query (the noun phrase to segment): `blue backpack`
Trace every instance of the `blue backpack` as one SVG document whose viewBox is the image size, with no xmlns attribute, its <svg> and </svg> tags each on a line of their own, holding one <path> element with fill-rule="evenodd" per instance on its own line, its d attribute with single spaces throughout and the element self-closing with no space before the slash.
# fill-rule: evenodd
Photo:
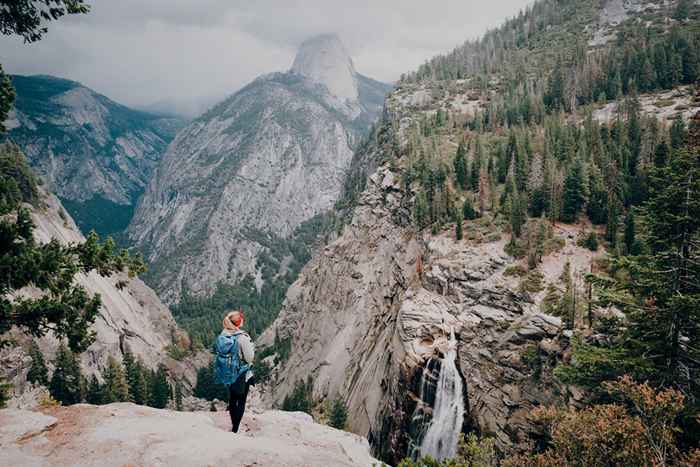
<svg viewBox="0 0 700 467">
<path fill-rule="evenodd" d="M 241 375 L 246 373 L 249 369 L 249 364 L 242 364 L 241 360 L 239 356 L 237 339 L 240 331 L 232 335 L 220 334 L 217 338 L 214 344 L 214 351 L 216 355 L 216 379 L 218 383 L 228 386 L 232 385 Z"/>
</svg>

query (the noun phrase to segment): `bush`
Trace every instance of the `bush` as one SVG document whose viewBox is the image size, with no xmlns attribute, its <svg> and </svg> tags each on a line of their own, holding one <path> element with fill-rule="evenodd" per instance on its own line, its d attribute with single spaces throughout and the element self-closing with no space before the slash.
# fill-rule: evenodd
<svg viewBox="0 0 700 467">
<path fill-rule="evenodd" d="M 603 384 L 609 395 L 620 399 L 620 403 L 595 405 L 581 410 L 573 409 L 537 408 L 533 412 L 533 417 L 539 425 L 541 433 L 549 446 L 542 454 L 517 456 L 504 460 L 503 467 L 547 466 L 594 466 L 598 465 L 631 466 L 683 465 L 694 453 L 684 459 L 676 443 L 677 426 L 674 421 L 683 409 L 684 396 L 678 391 L 671 389 L 656 391 L 646 384 L 638 384 L 628 377 L 624 377 L 616 382 Z"/>
<path fill-rule="evenodd" d="M 591 251 L 597 251 L 599 246 L 598 241 L 597 235 L 595 231 L 592 231 L 586 235 L 579 243 L 579 245 L 588 249 Z"/>
<path fill-rule="evenodd" d="M 498 464 L 498 459 L 495 447 L 495 442 L 493 438 L 483 438 L 479 439 L 474 433 L 469 433 L 466 437 L 460 434 L 457 457 L 454 459 L 448 459 L 441 462 L 433 459 L 429 456 L 424 457 L 415 461 L 408 459 L 402 460 L 397 467 L 496 467 Z"/>
</svg>

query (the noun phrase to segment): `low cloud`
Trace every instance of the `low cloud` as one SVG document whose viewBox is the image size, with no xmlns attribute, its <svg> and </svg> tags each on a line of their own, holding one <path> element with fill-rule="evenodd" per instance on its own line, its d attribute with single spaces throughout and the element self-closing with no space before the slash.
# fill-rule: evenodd
<svg viewBox="0 0 700 467">
<path fill-rule="evenodd" d="M 0 60 L 8 72 L 20 74 L 50 74 L 79 81 L 121 103 L 141 108 L 164 103 L 177 104 L 182 112 L 200 111 L 202 106 L 234 92 L 260 74 L 289 69 L 297 47 L 304 39 L 320 33 L 334 32 L 339 34 L 360 72 L 376 79 L 393 82 L 403 73 L 414 69 L 430 57 L 450 50 L 468 39 L 477 37 L 525 7 L 532 0 L 503 0 L 494 2 L 446 0 L 353 0 L 255 0 L 91 0 L 92 12 L 83 16 L 64 18 L 50 25 L 48 34 L 38 44 L 24 45 L 19 38 L 0 37 Z"/>
</svg>

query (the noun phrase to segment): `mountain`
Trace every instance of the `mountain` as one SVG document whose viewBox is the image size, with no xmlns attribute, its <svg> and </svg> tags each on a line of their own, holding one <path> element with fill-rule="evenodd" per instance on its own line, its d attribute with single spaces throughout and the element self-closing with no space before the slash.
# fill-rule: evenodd
<svg viewBox="0 0 700 467">
<path fill-rule="evenodd" d="M 355 148 L 381 112 L 384 96 L 390 86 L 359 75 L 337 35 L 323 35 L 303 43 L 290 71 L 260 77 L 195 120 L 180 132 L 164 154 L 140 202 L 128 230 L 129 239 L 145 253 L 150 266 L 148 280 L 167 303 L 178 303 L 184 295 L 207 296 L 213 294 L 220 283 L 238 284 L 246 280 L 246 288 L 259 290 L 302 266 L 308 237 L 317 219 L 332 208 L 339 197 Z"/>
<path fill-rule="evenodd" d="M 116 103 L 79 83 L 50 76 L 17 76 L 11 77 L 17 96 L 14 110 L 7 121 L 8 137 L 22 148 L 34 169 L 47 182 L 47 188 L 60 198 L 83 232 L 94 230 L 103 235 L 120 233 L 128 225 L 138 198 L 143 191 L 162 153 L 184 122 L 180 118 L 165 117 L 134 110 Z"/>
<path fill-rule="evenodd" d="M 674 344 L 689 351 L 670 384 L 663 348 L 677 322 L 657 315 L 675 316 L 675 305 L 665 309 L 655 300 L 671 286 L 664 281 L 651 294 L 644 268 L 652 250 L 676 259 L 679 235 L 650 244 L 649 237 L 676 231 L 676 222 L 698 205 L 698 192 L 687 179 L 673 196 L 664 191 L 684 176 L 674 172 L 698 133 L 700 98 L 693 84 L 699 79 L 700 8 L 687 2 L 540 0 L 497 29 L 433 59 L 405 77 L 387 97 L 383 118 L 370 140 L 354 156 L 357 181 L 338 204 L 352 209 L 335 237 L 308 262 L 289 289 L 277 319 L 258 340 L 273 368 L 266 398 L 274 407 L 302 394 L 322 408 L 324 401 L 341 399 L 348 408 L 349 430 L 368 437 L 375 456 L 393 465 L 405 457 L 455 457 L 459 434 L 475 433 L 505 457 L 547 449 L 550 456 L 566 456 L 567 444 L 576 455 L 596 451 L 575 444 L 583 431 L 618 421 L 615 417 L 590 423 L 592 412 L 605 413 L 606 384 L 629 372 L 641 380 L 695 394 L 686 407 L 690 415 L 698 413 L 698 366 L 685 343 L 693 340 L 698 328 L 697 318 L 688 318 Z M 557 414 L 576 422 L 568 440 L 560 425 L 541 425 L 544 406 L 559 407 Z M 683 442 L 697 446 L 697 423 L 692 415 L 683 421 Z M 534 457 L 507 465 L 571 465 L 580 460 L 547 461 L 555 457 Z M 641 433 L 630 445 L 643 443 Z"/>
</svg>

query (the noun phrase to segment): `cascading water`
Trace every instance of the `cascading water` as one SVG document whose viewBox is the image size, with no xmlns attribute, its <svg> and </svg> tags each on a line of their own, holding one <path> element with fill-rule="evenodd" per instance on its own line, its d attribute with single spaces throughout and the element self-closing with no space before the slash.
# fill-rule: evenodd
<svg viewBox="0 0 700 467">
<path fill-rule="evenodd" d="M 458 438 L 462 428 L 464 417 L 464 405 L 462 380 L 456 365 L 457 343 L 454 333 L 454 329 L 451 329 L 447 353 L 443 359 L 437 386 L 435 402 L 433 409 L 433 417 L 422 441 L 420 451 L 422 456 L 429 455 L 438 461 L 456 456 Z"/>
</svg>

